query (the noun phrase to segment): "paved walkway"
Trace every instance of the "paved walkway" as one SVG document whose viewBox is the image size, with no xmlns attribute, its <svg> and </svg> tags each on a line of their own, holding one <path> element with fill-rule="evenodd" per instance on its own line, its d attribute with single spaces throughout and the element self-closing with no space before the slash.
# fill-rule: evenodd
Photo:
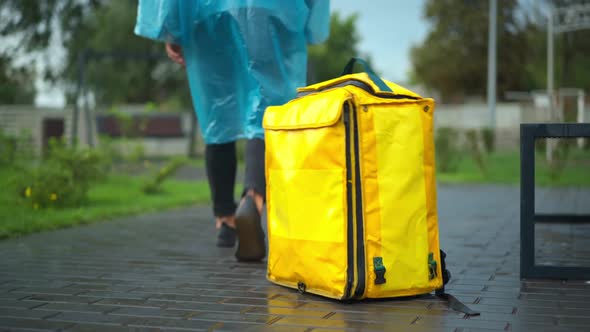
<svg viewBox="0 0 590 332">
<path fill-rule="evenodd" d="M 398 331 L 590 331 L 590 285 L 580 281 L 519 281 L 519 192 L 517 187 L 483 186 L 440 186 L 439 191 L 441 241 L 448 254 L 453 277 L 448 291 L 483 314 L 473 319 L 449 310 L 443 303 L 430 296 L 401 300 L 369 301 L 352 304 L 344 304 L 310 295 L 305 295 L 273 285 L 265 280 L 265 265 L 235 263 L 232 250 L 215 248 L 214 228 L 208 207 L 197 207 L 39 234 L 0 242 L 0 331 L 11 330 L 121 331 L 252 330 L 285 331 L 356 330 Z M 582 252 L 572 264 L 588 263 L 589 230 L 564 226 L 539 232 L 541 258 L 551 260 L 552 248 L 579 248 Z M 538 192 L 538 210 L 590 213 L 590 192 L 571 189 Z"/>
</svg>

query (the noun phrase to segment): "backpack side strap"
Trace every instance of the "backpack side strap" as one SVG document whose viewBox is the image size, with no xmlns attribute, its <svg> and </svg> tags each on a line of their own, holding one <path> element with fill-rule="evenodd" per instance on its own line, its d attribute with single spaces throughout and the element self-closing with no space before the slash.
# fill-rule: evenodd
<svg viewBox="0 0 590 332">
<path fill-rule="evenodd" d="M 443 276 L 443 287 L 435 291 L 436 296 L 445 301 L 451 309 L 464 313 L 468 316 L 478 316 L 481 314 L 478 312 L 473 310 L 464 304 L 451 294 L 446 293 L 444 287 L 450 280 L 451 276 L 450 272 L 446 268 L 445 260 L 446 256 L 446 253 L 440 249 L 441 265 L 441 269 Z"/>
</svg>

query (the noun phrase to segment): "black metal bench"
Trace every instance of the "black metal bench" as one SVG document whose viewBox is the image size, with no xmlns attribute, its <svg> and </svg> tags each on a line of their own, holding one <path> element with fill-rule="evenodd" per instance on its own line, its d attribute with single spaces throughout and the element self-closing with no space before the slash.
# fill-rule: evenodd
<svg viewBox="0 0 590 332">
<path fill-rule="evenodd" d="M 521 278 L 579 279 L 590 280 L 590 267 L 539 265 L 535 264 L 535 223 L 565 223 L 569 224 L 580 223 L 590 223 L 590 215 L 562 214 L 535 214 L 535 140 L 539 138 L 569 138 L 590 137 L 590 123 L 541 123 L 539 124 L 521 124 L 520 128 L 521 160 L 521 219 L 521 249 L 520 274 Z M 590 177 L 590 168 L 588 174 Z"/>
</svg>

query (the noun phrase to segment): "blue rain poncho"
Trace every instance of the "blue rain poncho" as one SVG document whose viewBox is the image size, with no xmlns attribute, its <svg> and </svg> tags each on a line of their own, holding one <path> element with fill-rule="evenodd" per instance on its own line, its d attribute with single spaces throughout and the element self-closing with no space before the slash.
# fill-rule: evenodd
<svg viewBox="0 0 590 332">
<path fill-rule="evenodd" d="M 320 43 L 327 38 L 329 31 L 329 0 L 140 0 L 138 10 L 135 34 L 148 38 L 177 44 L 182 47 L 193 103 L 204 139 L 207 144 L 216 144 L 234 141 L 243 138 L 263 138 L 262 117 L 267 106 L 284 104 L 295 96 L 296 88 L 305 85 L 307 68 L 307 43 Z"/>
</svg>

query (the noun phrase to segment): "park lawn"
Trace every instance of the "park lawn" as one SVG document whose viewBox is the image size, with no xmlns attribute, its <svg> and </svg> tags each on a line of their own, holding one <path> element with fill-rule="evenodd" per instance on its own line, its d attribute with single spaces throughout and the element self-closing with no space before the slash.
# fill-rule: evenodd
<svg viewBox="0 0 590 332">
<path fill-rule="evenodd" d="M 519 152 L 497 152 L 485 156 L 486 172 L 482 172 L 471 156 L 466 154 L 460 161 L 456 171 L 452 172 L 437 172 L 437 180 L 441 183 L 479 183 L 502 184 L 518 184 L 520 180 L 520 156 Z M 577 186 L 590 187 L 590 150 L 582 151 L 578 150 L 570 153 L 561 172 L 557 172 L 558 176 L 554 177 L 544 158 L 544 153 L 537 152 L 536 157 L 535 181 L 537 186 Z"/>
<path fill-rule="evenodd" d="M 88 205 L 77 208 L 34 210 L 16 195 L 16 191 L 10 181 L 15 171 L 5 168 L 0 169 L 0 239 L 60 228 L 106 220 L 122 216 L 159 211 L 171 208 L 209 202 L 209 190 L 206 181 L 188 181 L 168 180 L 163 183 L 164 193 L 153 195 L 142 194 L 141 188 L 148 178 L 144 176 L 131 176 L 111 175 L 105 182 L 95 185 L 89 193 Z M 441 183 L 465 183 L 518 184 L 520 180 L 520 159 L 518 152 L 503 152 L 485 155 L 486 173 L 481 171 L 471 156 L 467 154 L 462 158 L 455 172 L 437 172 L 437 180 Z M 579 186 L 590 187 L 590 151 L 575 151 L 569 155 L 565 167 L 558 177 L 552 177 L 541 152 L 536 155 L 536 183 L 540 186 Z M 236 194 L 241 193 L 241 187 L 237 185 Z"/>
<path fill-rule="evenodd" d="M 207 183 L 203 181 L 186 181 L 168 180 L 163 183 L 164 192 L 160 194 L 146 195 L 140 190 L 147 177 L 136 177 L 112 175 L 104 182 L 96 185 L 89 191 L 89 203 L 82 207 L 58 209 L 46 209 L 34 210 L 15 194 L 16 190 L 11 184 L 10 179 L 15 172 L 7 169 L 0 169 L 0 184 L 3 188 L 0 192 L 0 239 L 28 234 L 30 233 L 67 227 L 111 219 L 115 217 L 137 214 L 208 202 L 210 197 Z"/>
</svg>

